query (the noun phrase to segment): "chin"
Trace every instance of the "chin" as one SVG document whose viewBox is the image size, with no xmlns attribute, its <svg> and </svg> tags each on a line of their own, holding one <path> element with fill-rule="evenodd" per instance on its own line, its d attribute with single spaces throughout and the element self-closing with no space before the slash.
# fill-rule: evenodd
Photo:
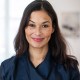
<svg viewBox="0 0 80 80">
<path fill-rule="evenodd" d="M 42 48 L 44 46 L 32 46 L 35 48 Z"/>
<path fill-rule="evenodd" d="M 37 48 L 43 48 L 47 46 L 48 45 L 45 45 L 41 44 L 43 45 L 39 44 L 35 44 L 33 45 L 32 46 L 32 47 Z"/>
</svg>

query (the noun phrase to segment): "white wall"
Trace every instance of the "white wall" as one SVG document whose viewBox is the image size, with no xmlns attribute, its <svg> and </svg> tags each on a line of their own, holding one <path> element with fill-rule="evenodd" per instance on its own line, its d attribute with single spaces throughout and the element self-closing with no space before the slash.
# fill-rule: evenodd
<svg viewBox="0 0 80 80">
<path fill-rule="evenodd" d="M 61 19 L 61 13 L 66 12 L 72 12 L 70 13 L 75 12 L 80 12 L 80 0 L 48 0 L 53 6 L 58 16 L 59 22 L 60 27 L 62 22 L 61 21 L 62 17 Z M 69 43 L 70 48 L 71 50 L 71 54 L 77 57 L 77 58 L 79 62 L 79 70 L 80 68 L 80 37 L 78 38 L 66 38 L 66 39 Z"/>
<path fill-rule="evenodd" d="M 23 12 L 25 8 L 29 3 L 33 1 L 34 0 L 25 0 L 27 1 L 23 0 L 0 0 L 0 65 L 5 59 L 9 58 L 15 54 L 14 47 L 14 46 L 13 42 L 18 30 L 20 23 Z"/>
</svg>

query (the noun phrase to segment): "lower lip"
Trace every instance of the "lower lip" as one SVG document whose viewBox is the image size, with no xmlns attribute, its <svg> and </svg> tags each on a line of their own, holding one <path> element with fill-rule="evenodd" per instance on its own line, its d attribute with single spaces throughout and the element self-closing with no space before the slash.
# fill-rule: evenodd
<svg viewBox="0 0 80 80">
<path fill-rule="evenodd" d="M 40 42 L 44 39 L 42 38 L 33 38 L 33 40 L 37 42 Z"/>
</svg>

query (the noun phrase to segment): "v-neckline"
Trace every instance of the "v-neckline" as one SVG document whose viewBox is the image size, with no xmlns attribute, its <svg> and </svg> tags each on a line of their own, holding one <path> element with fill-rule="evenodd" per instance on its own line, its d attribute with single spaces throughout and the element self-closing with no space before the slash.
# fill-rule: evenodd
<svg viewBox="0 0 80 80">
<path fill-rule="evenodd" d="M 30 67 L 33 69 L 34 69 L 35 73 L 42 77 L 47 78 L 47 77 L 49 74 L 51 67 L 52 64 L 50 60 L 51 60 L 51 53 L 48 51 L 46 56 L 44 60 L 36 67 L 34 66 L 32 62 L 31 62 L 29 57 L 29 53 L 27 54 L 27 58 L 29 66 Z"/>
</svg>

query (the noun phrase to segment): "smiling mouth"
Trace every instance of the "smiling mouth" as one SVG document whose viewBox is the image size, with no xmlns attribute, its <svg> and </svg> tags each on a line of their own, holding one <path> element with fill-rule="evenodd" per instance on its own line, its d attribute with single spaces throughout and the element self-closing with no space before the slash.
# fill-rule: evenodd
<svg viewBox="0 0 80 80">
<path fill-rule="evenodd" d="M 34 41 L 39 42 L 43 41 L 44 38 L 32 38 Z"/>
</svg>

